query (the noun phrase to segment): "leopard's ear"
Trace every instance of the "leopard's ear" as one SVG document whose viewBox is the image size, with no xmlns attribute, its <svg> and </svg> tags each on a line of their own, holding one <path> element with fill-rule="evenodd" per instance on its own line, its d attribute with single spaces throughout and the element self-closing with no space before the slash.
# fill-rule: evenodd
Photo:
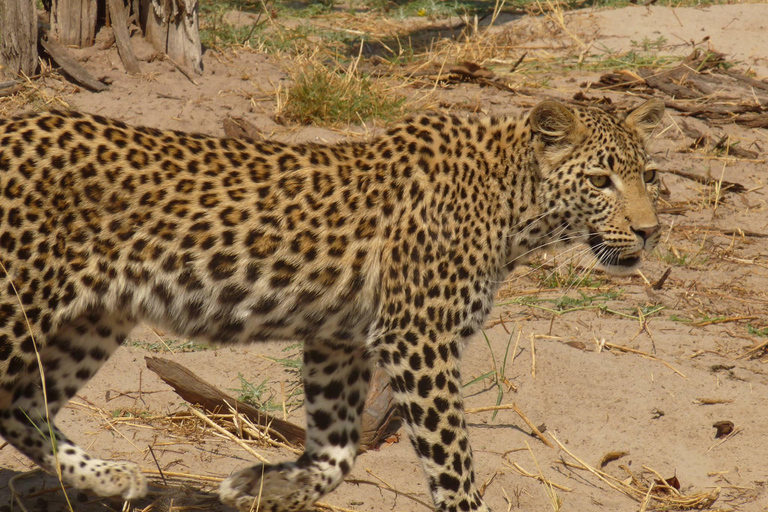
<svg viewBox="0 0 768 512">
<path fill-rule="evenodd" d="M 539 133 L 549 140 L 561 140 L 567 137 L 577 129 L 580 123 L 574 114 L 565 106 L 555 101 L 548 100 L 538 104 L 529 114 L 529 118 L 533 131 Z"/>
<path fill-rule="evenodd" d="M 539 136 L 535 146 L 535 151 L 540 163 L 546 162 L 550 165 L 554 165 L 586 137 L 586 129 L 583 124 L 569 108 L 555 101 L 548 100 L 537 105 L 530 113 L 528 118 L 533 132 Z"/>
<path fill-rule="evenodd" d="M 626 125 L 635 130 L 647 141 L 650 137 L 653 131 L 661 121 L 664 115 L 665 107 L 663 101 L 656 99 L 652 99 L 647 101 L 629 113 L 625 120 Z"/>
</svg>

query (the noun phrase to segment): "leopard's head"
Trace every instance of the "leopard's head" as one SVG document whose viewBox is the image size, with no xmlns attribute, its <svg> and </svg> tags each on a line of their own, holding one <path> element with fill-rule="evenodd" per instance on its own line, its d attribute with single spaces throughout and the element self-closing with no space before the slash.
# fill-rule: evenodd
<svg viewBox="0 0 768 512">
<path fill-rule="evenodd" d="M 529 116 L 534 146 L 534 155 L 540 176 L 540 193 L 543 197 L 542 207 L 550 218 L 557 237 L 567 243 L 585 242 L 596 259 L 607 271 L 620 274 L 629 272 L 640 265 L 642 253 L 652 251 L 660 237 L 660 228 L 655 206 L 659 193 L 659 180 L 656 168 L 646 154 L 645 145 L 664 114 L 664 103 L 651 99 L 620 119 L 595 108 L 570 108 L 551 100 L 537 105 Z"/>
</svg>

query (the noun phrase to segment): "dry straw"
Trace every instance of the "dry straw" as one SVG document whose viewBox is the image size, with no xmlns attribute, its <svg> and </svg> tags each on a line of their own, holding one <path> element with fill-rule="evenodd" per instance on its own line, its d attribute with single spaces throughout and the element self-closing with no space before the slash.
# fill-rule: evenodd
<svg viewBox="0 0 768 512">
<path fill-rule="evenodd" d="M 643 469 L 651 473 L 657 478 L 649 484 L 631 474 L 629 481 L 620 480 L 590 465 L 577 456 L 562 444 L 553 433 L 549 435 L 561 449 L 585 469 L 611 488 L 643 504 L 643 510 L 649 507 L 686 510 L 703 509 L 709 508 L 719 497 L 720 493 L 719 487 L 707 492 L 702 492 L 689 495 L 685 495 L 667 483 L 658 472 L 643 465 Z"/>
</svg>

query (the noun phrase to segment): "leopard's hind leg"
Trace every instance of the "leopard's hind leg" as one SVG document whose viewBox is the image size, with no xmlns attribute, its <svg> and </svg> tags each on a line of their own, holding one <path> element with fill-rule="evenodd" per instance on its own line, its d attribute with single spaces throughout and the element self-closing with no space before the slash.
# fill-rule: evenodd
<svg viewBox="0 0 768 512">
<path fill-rule="evenodd" d="M 261 464 L 235 473 L 221 484 L 220 497 L 223 502 L 241 511 L 264 510 L 276 512 L 295 512 L 307 509 L 316 501 L 339 485 L 351 469 L 358 452 L 361 418 L 371 376 L 372 362 L 365 349 L 348 345 L 334 345 L 329 343 L 307 342 L 304 348 L 303 375 L 307 416 L 307 435 L 305 451 L 297 461 L 270 465 Z"/>
<path fill-rule="evenodd" d="M 110 462 L 91 457 L 56 428 L 53 420 L 56 414 L 98 370 L 124 339 L 133 326 L 134 322 L 93 311 L 71 321 L 51 335 L 35 350 L 21 351 L 14 356 L 16 360 L 6 373 L 0 404 L 0 433 L 10 444 L 51 473 L 59 474 L 64 482 L 79 489 L 90 490 L 101 496 L 119 496 L 127 500 L 143 496 L 146 492 L 146 482 L 137 465 L 129 462 Z"/>
</svg>

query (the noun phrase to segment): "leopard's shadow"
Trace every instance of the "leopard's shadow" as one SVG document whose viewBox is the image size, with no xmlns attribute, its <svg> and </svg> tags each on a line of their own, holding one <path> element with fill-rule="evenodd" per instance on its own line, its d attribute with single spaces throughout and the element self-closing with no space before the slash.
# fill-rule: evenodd
<svg viewBox="0 0 768 512">
<path fill-rule="evenodd" d="M 194 482 L 188 485 L 173 482 L 163 485 L 162 481 L 151 480 L 148 497 L 132 502 L 127 508 L 121 499 L 99 497 L 76 489 L 67 488 L 65 493 L 56 477 L 41 470 L 33 470 L 25 472 L 3 469 L 0 472 L 0 512 L 7 512 L 26 509 L 30 512 L 64 512 L 70 510 L 81 512 L 111 511 L 120 512 L 139 512 L 143 510 L 163 511 L 172 509 L 191 510 L 205 510 L 213 512 L 232 512 L 232 509 L 220 503 L 215 489 L 207 488 L 203 490 Z"/>
</svg>

